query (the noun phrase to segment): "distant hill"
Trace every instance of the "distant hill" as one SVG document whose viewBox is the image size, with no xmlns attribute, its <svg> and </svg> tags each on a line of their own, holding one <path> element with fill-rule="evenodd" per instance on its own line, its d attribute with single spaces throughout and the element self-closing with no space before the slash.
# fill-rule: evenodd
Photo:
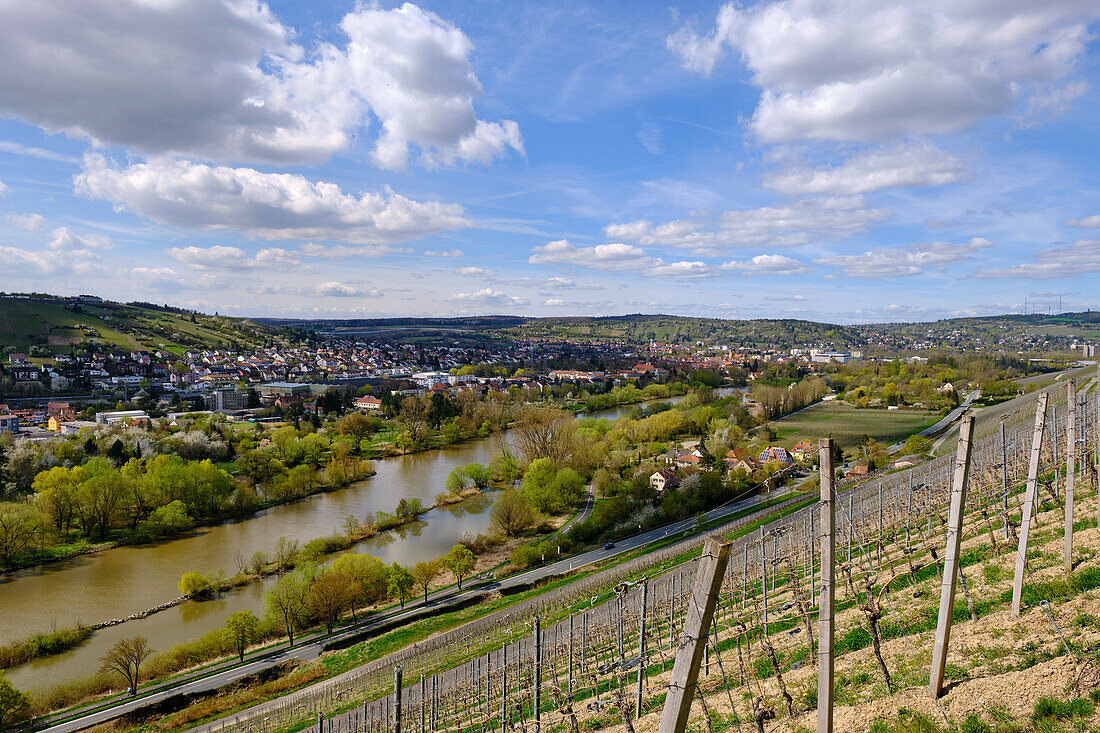
<svg viewBox="0 0 1100 733">
<path fill-rule="evenodd" d="M 28 352 L 35 346 L 55 354 L 67 353 L 73 349 L 94 346 L 108 350 L 168 351 L 178 353 L 194 348 L 252 348 L 286 337 L 284 329 L 243 319 L 209 315 L 146 303 L 82 302 L 47 295 L 21 296 L 0 295 L 0 347 L 12 347 L 15 351 Z"/>
</svg>

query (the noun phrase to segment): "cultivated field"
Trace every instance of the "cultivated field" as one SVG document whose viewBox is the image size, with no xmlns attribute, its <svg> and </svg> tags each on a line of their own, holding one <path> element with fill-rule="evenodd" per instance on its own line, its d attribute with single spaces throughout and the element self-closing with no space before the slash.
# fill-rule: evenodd
<svg viewBox="0 0 1100 733">
<path fill-rule="evenodd" d="M 802 411 L 776 421 L 771 426 L 776 429 L 779 444 L 789 447 L 800 440 L 832 436 L 844 449 L 856 446 L 868 436 L 886 444 L 892 444 L 934 423 L 939 418 L 938 414 L 915 410 L 857 409 L 846 403 L 832 401 L 815 404 Z"/>
</svg>

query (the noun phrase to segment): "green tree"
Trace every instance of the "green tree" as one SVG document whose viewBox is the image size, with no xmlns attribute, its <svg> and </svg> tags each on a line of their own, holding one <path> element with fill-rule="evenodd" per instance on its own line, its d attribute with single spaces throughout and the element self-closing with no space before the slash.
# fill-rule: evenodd
<svg viewBox="0 0 1100 733">
<path fill-rule="evenodd" d="M 260 637 L 260 622 L 251 610 L 245 609 L 234 613 L 227 617 L 223 633 L 227 641 L 239 656 L 240 661 L 244 662 L 244 654 L 248 646 Z"/>
<path fill-rule="evenodd" d="M 413 589 L 415 584 L 415 580 L 412 574 L 407 569 L 395 562 L 394 562 L 390 569 L 388 577 L 388 591 L 389 595 L 398 597 L 402 609 L 405 600 Z"/>
<path fill-rule="evenodd" d="M 287 634 L 289 643 L 293 644 L 295 630 L 303 627 L 307 618 L 306 597 L 309 587 L 308 581 L 299 573 L 291 573 L 280 579 L 264 596 L 265 610 L 269 618 L 281 624 Z"/>
<path fill-rule="evenodd" d="M 15 687 L 11 683 L 5 676 L 0 675 L 0 730 L 11 723 L 23 720 L 27 717 L 30 709 L 30 701 L 28 697 Z"/>
<path fill-rule="evenodd" d="M 13 502 L 0 503 L 0 564 L 7 566 L 14 564 L 15 559 L 35 542 L 41 527 L 42 515 L 35 507 L 29 504 Z"/>
<path fill-rule="evenodd" d="M 483 489 L 489 485 L 491 478 L 490 472 L 488 467 L 479 463 L 474 462 L 465 465 L 462 470 L 476 488 Z"/>
<path fill-rule="evenodd" d="M 415 584 L 423 590 L 425 604 L 427 603 L 429 590 L 430 586 L 438 575 L 439 571 L 439 561 L 420 561 L 411 569 Z"/>
<path fill-rule="evenodd" d="M 455 544 L 441 560 L 443 564 L 455 577 L 460 589 L 464 577 L 470 574 L 474 567 L 476 562 L 476 557 L 469 548 L 461 544 Z"/>
<path fill-rule="evenodd" d="M 536 518 L 535 513 L 523 495 L 515 490 L 505 490 L 494 504 L 490 512 L 491 522 L 506 536 L 513 537 L 531 528 L 535 524 Z"/>
</svg>

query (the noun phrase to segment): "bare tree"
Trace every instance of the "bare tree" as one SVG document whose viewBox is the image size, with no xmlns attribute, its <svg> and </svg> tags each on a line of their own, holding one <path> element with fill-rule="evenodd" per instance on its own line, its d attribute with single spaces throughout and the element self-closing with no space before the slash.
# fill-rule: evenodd
<svg viewBox="0 0 1100 733">
<path fill-rule="evenodd" d="M 562 466 L 572 453 L 573 434 L 575 429 L 575 421 L 569 413 L 559 409 L 547 407 L 526 406 L 518 410 L 513 430 L 516 444 L 529 462 L 542 458 L 550 458 L 557 466 Z"/>
<path fill-rule="evenodd" d="M 140 674 L 140 665 L 153 653 L 146 638 L 141 636 L 121 639 L 101 658 L 102 665 L 99 671 L 103 672 L 114 671 L 124 678 L 132 695 L 136 697 Z"/>
</svg>

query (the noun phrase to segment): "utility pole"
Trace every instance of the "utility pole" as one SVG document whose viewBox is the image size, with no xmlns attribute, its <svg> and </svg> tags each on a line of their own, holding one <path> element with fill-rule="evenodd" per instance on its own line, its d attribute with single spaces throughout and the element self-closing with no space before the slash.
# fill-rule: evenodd
<svg viewBox="0 0 1100 733">
<path fill-rule="evenodd" d="M 818 637 L 818 682 L 817 733 L 833 733 L 834 657 L 833 639 L 834 635 L 835 565 L 834 559 L 835 545 L 832 438 L 825 438 L 820 441 L 819 454 L 820 478 L 820 531 L 819 540 L 821 556 L 820 579 L 821 594 L 819 604 Z"/>
<path fill-rule="evenodd" d="M 961 424 L 951 492 L 944 571 L 942 582 L 939 615 L 930 676 L 929 688 L 933 696 L 938 698 L 942 692 L 957 580 L 959 572 L 959 561 L 962 537 L 962 521 L 965 505 L 971 455 L 971 441 L 973 426 L 973 415 L 965 415 Z"/>
</svg>

